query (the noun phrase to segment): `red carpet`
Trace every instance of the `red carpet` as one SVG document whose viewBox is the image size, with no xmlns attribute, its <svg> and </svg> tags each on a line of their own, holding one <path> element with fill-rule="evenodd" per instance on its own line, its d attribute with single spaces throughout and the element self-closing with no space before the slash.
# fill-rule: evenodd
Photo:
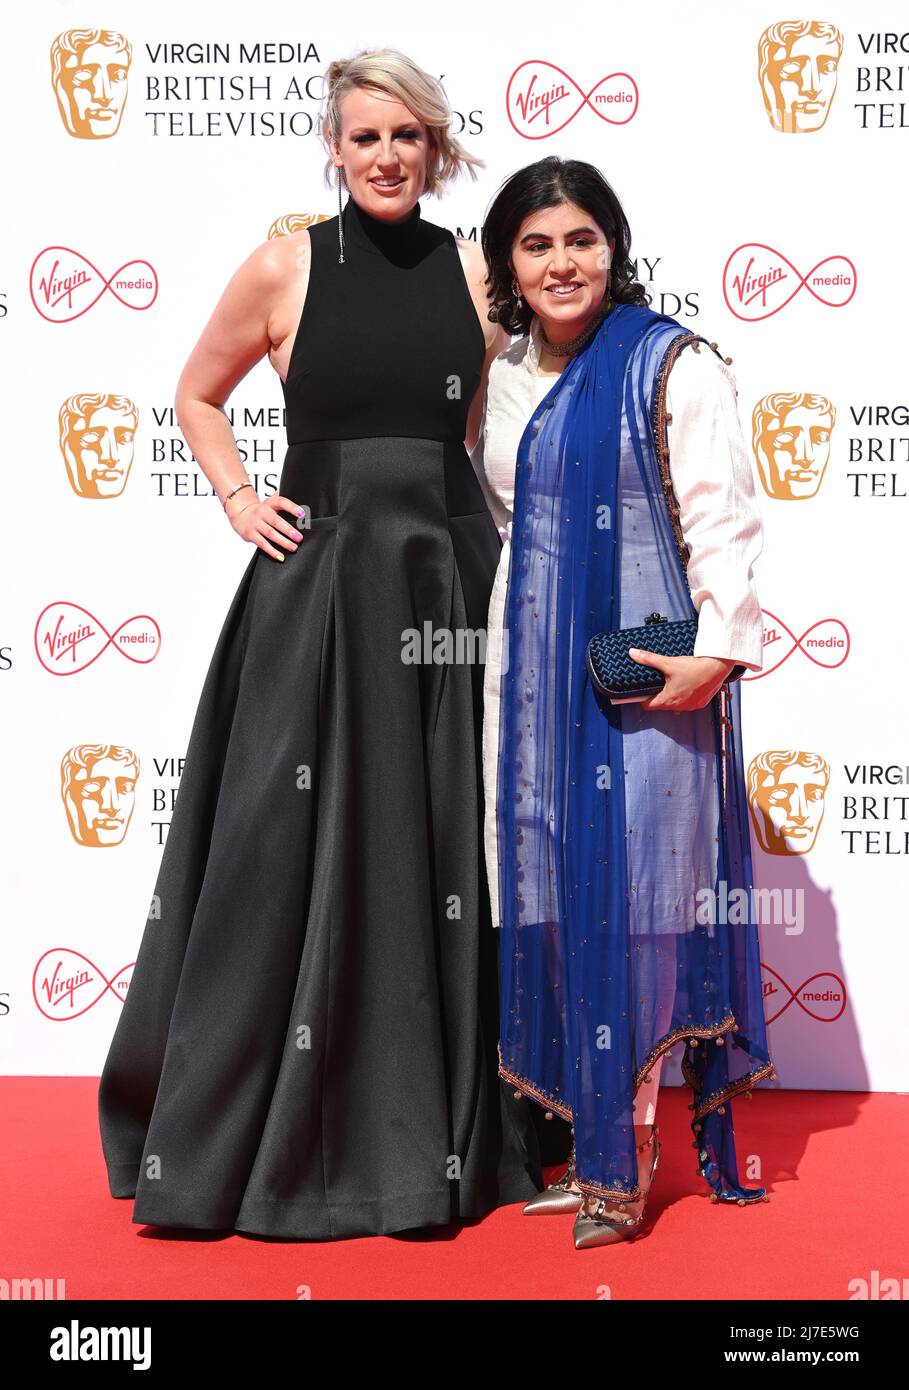
<svg viewBox="0 0 909 1390">
<path fill-rule="evenodd" d="M 771 1201 L 744 1208 L 711 1203 L 703 1180 L 696 1176 L 685 1089 L 663 1089 L 658 1107 L 663 1149 L 643 1232 L 633 1243 L 576 1253 L 571 1242 L 571 1217 L 524 1218 L 519 1204 L 499 1209 L 478 1224 L 438 1232 L 313 1244 L 217 1233 L 170 1231 L 131 1223 L 132 1202 L 109 1197 L 98 1135 L 95 1078 L 0 1078 L 0 1104 L 5 1121 L 0 1189 L 0 1278 L 65 1279 L 67 1299 L 295 1299 L 309 1293 L 313 1299 L 558 1299 L 793 1298 L 849 1299 L 849 1281 L 909 1277 L 909 1198 L 903 1176 L 907 1154 L 907 1097 L 888 1093 L 768 1091 L 735 1105 L 737 1150 L 743 1182 L 767 1186 Z M 752 1155 L 761 1159 L 760 1175 L 746 1166 Z"/>
</svg>

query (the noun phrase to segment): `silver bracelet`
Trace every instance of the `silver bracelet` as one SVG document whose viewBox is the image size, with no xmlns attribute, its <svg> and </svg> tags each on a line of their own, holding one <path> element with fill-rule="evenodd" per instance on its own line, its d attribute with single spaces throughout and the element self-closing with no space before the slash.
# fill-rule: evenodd
<svg viewBox="0 0 909 1390">
<path fill-rule="evenodd" d="M 253 485 L 247 478 L 247 480 L 236 485 L 225 497 L 222 505 L 226 513 L 226 504 L 238 491 L 245 487 L 252 487 Z"/>
</svg>

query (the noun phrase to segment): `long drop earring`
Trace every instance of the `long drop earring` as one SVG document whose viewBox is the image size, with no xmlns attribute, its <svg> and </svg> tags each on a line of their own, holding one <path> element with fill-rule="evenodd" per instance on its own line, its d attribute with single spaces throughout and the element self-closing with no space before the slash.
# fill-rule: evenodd
<svg viewBox="0 0 909 1390">
<path fill-rule="evenodd" d="M 512 291 L 516 297 L 516 311 L 520 311 L 523 301 L 515 279 L 512 280 Z"/>
<path fill-rule="evenodd" d="M 337 166 L 338 209 L 339 207 L 338 218 L 339 250 L 338 264 L 345 264 L 343 229 L 342 220 L 342 170 L 343 166 Z"/>
</svg>

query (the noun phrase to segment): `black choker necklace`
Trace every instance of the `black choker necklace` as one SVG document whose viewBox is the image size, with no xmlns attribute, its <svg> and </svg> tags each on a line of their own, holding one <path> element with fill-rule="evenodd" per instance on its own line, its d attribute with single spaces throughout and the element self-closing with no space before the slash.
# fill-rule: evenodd
<svg viewBox="0 0 909 1390">
<path fill-rule="evenodd" d="M 574 338 L 564 342 L 554 343 L 550 342 L 541 323 L 540 330 L 540 337 L 542 345 L 551 356 L 574 356 L 594 334 L 602 321 L 614 305 L 607 291 L 599 308 L 584 329 Z"/>
</svg>

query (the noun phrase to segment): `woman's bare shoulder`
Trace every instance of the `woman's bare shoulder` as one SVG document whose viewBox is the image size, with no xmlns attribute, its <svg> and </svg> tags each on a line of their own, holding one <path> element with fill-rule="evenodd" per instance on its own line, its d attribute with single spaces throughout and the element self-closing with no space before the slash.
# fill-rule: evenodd
<svg viewBox="0 0 909 1390">
<path fill-rule="evenodd" d="M 480 245 L 471 239 L 458 236 L 454 237 L 459 253 L 467 284 L 481 323 L 488 352 L 495 347 L 497 352 L 501 345 L 501 338 L 496 325 L 491 323 L 488 318 L 489 305 L 487 279 L 487 268 L 484 254 Z"/>
<path fill-rule="evenodd" d="M 225 400 L 237 383 L 266 353 L 278 370 L 275 356 L 294 323 L 294 294 L 299 301 L 301 281 L 308 278 L 308 233 L 302 232 L 281 238 L 269 239 L 255 247 L 231 275 L 183 371 L 181 383 L 207 399 Z M 303 277 L 293 269 L 302 262 L 306 266 L 307 274 Z"/>
<path fill-rule="evenodd" d="M 467 280 L 472 289 L 481 288 L 485 299 L 485 283 L 487 275 L 487 268 L 484 254 L 480 245 L 476 241 L 460 236 L 454 237 L 462 262 Z"/>
<path fill-rule="evenodd" d="M 269 239 L 256 246 L 237 270 L 234 278 L 245 287 L 260 290 L 279 287 L 287 282 L 288 278 L 293 272 L 308 269 L 310 257 L 309 229 L 302 229 L 296 232 Z"/>
<path fill-rule="evenodd" d="M 256 247 L 238 269 L 233 282 L 240 303 L 246 305 L 264 324 L 269 346 L 268 350 L 271 362 L 283 379 L 287 369 L 282 350 L 292 338 L 299 322 L 309 281 L 311 249 L 308 229 L 304 229 L 267 240 Z"/>
</svg>

